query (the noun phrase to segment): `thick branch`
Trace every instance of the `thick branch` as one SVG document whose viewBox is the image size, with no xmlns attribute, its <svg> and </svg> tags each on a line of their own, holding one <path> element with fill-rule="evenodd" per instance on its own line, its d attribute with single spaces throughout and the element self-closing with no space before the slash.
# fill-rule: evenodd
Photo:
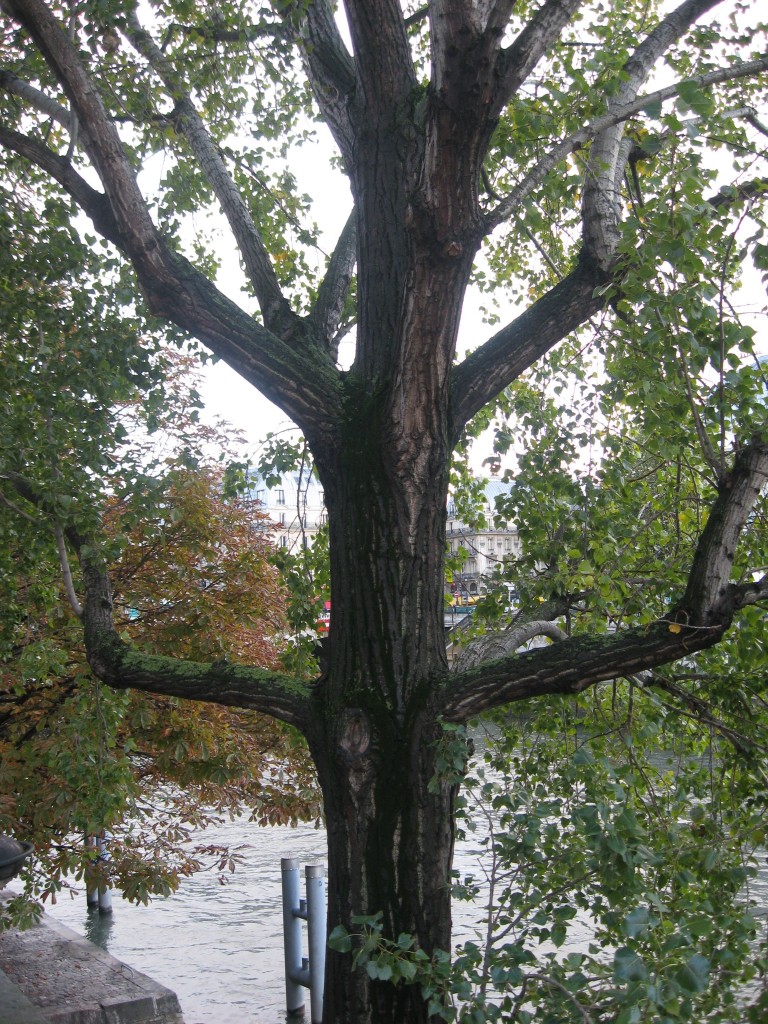
<svg viewBox="0 0 768 1024">
<path fill-rule="evenodd" d="M 727 583 L 727 573 L 732 564 L 736 543 L 768 475 L 768 444 L 757 443 L 736 454 L 729 487 L 721 487 L 695 553 L 685 598 L 669 615 L 649 625 L 602 636 L 579 636 L 558 642 L 546 648 L 529 651 L 493 661 L 447 678 L 444 684 L 444 716 L 450 721 L 464 721 L 494 707 L 545 694 L 576 694 L 597 683 L 623 676 L 630 676 L 696 653 L 719 643 L 738 609 L 766 596 L 768 589 L 762 582 L 748 586 Z"/>
<path fill-rule="evenodd" d="M 547 0 L 528 22 L 513 43 L 503 51 L 500 63 L 500 78 L 497 100 L 493 111 L 497 115 L 531 73 L 537 64 L 557 40 L 575 12 L 584 5 L 584 0 Z"/>
<path fill-rule="evenodd" d="M 222 662 L 206 664 L 165 657 L 145 655 L 123 641 L 114 627 L 112 593 L 105 566 L 98 561 L 97 546 L 72 528 L 54 527 L 68 596 L 82 621 L 88 662 L 97 677 L 115 689 L 134 688 L 154 693 L 252 709 L 284 721 L 304 731 L 308 726 L 310 688 L 307 684 L 280 673 Z M 1 474 L 27 502 L 45 512 L 50 513 L 45 496 L 20 474 L 6 470 Z M 65 537 L 78 553 L 85 591 L 85 604 L 81 608 L 75 595 L 64 544 Z"/>
<path fill-rule="evenodd" d="M 144 654 L 124 643 L 114 631 L 98 631 L 89 626 L 85 629 L 89 664 L 96 675 L 109 686 L 118 689 L 130 688 L 189 700 L 206 701 L 226 706 L 250 709 L 286 722 L 303 732 L 308 728 L 310 686 L 286 675 L 253 667 L 220 662 L 206 664 Z"/>
<path fill-rule="evenodd" d="M 293 343 L 305 328 L 299 323 L 294 335 L 281 340 L 223 295 L 208 279 L 181 256 L 171 251 L 155 228 L 115 128 L 65 33 L 39 0 L 4 0 L 34 36 L 41 50 L 62 81 L 82 123 L 87 126 L 87 149 L 105 186 L 106 196 L 99 194 L 62 159 L 41 144 L 18 133 L 0 129 L 0 142 L 41 166 L 70 193 L 92 219 L 97 230 L 120 248 L 133 264 L 151 311 L 190 332 L 281 408 L 319 443 L 332 431 L 338 404 L 338 376 L 332 363 L 321 349 Z"/>
<path fill-rule="evenodd" d="M 149 34 L 141 25 L 134 12 L 128 16 L 128 30 L 133 45 L 145 58 L 175 99 L 174 119 L 177 127 L 187 139 L 220 204 L 243 258 L 247 275 L 254 288 L 266 326 L 279 333 L 280 326 L 287 321 L 291 324 L 295 320 L 284 297 L 260 234 L 239 191 L 227 169 L 220 151 L 211 138 L 186 89 L 173 68 Z"/>
<path fill-rule="evenodd" d="M 121 640 L 113 624 L 113 605 L 109 580 L 105 569 L 82 545 L 77 544 L 86 595 L 82 618 L 88 662 L 95 675 L 108 685 L 117 689 L 131 688 L 191 700 L 209 701 L 228 706 L 248 708 L 279 719 L 305 732 L 309 722 L 309 685 L 276 672 L 221 662 L 206 664 L 143 654 Z"/>
<path fill-rule="evenodd" d="M 451 437 L 455 440 L 468 420 L 538 359 L 600 309 L 604 301 L 594 290 L 602 281 L 594 268 L 583 259 L 573 271 L 522 314 L 467 357 L 451 372 L 452 418 Z"/>
<path fill-rule="evenodd" d="M 70 111 L 40 90 L 25 81 L 12 72 L 0 68 L 0 88 L 8 93 L 19 97 L 39 111 L 55 121 L 68 131 L 72 130 L 73 119 Z"/>
<path fill-rule="evenodd" d="M 338 343 L 337 332 L 343 313 L 351 281 L 354 275 L 356 260 L 357 226 L 357 212 L 353 209 L 343 229 L 333 253 L 324 279 L 319 289 L 317 297 L 309 318 L 316 324 L 322 336 L 327 339 L 331 358 L 335 361 L 338 354 Z"/>
<path fill-rule="evenodd" d="M 353 113 L 358 91 L 358 82 L 354 62 L 341 37 L 331 5 L 325 0 L 316 0 L 309 4 L 297 3 L 276 5 L 284 18 L 300 48 L 307 76 L 326 123 L 331 131 L 342 155 L 348 166 L 352 166 L 356 126 Z M 300 28 L 296 31 L 294 19 L 301 17 Z"/>
<path fill-rule="evenodd" d="M 632 675 L 676 660 L 712 646 L 721 639 L 726 626 L 682 627 L 669 620 L 660 620 L 652 625 L 601 636 L 579 636 L 481 665 L 468 671 L 455 674 L 446 687 L 446 698 L 443 714 L 448 721 L 465 721 L 495 707 L 547 694 L 577 694 L 598 683 L 626 675 Z"/>
<path fill-rule="evenodd" d="M 496 2 L 478 3 L 474 0 L 434 0 L 429 6 L 431 32 L 432 86 L 436 94 L 460 116 L 462 107 L 471 108 L 479 102 L 482 110 L 486 113 L 492 112 L 498 88 L 499 74 L 498 65 L 501 41 L 514 4 L 509 0 L 500 0 Z"/>
<path fill-rule="evenodd" d="M 542 637 L 546 637 L 554 641 L 561 641 L 567 639 L 567 635 L 556 623 L 541 619 L 519 624 L 515 624 L 504 630 L 485 633 L 472 639 L 460 649 L 452 664 L 452 671 L 463 672 L 483 663 L 513 653 L 533 640 Z"/>
<path fill-rule="evenodd" d="M 346 0 L 346 7 L 353 44 L 357 71 L 363 94 L 366 116 L 390 116 L 400 103 L 417 88 L 418 84 L 413 64 L 401 6 L 398 0 Z"/>
<path fill-rule="evenodd" d="M 12 130 L 0 127 L 0 147 L 18 154 L 44 171 L 66 191 L 91 220 L 99 234 L 125 252 L 126 248 L 122 234 L 113 213 L 107 196 L 93 188 L 81 175 L 77 173 L 68 159 L 55 153 L 37 140 Z"/>
<path fill-rule="evenodd" d="M 86 71 L 72 42 L 57 20 L 41 0 L 3 0 L 3 5 L 29 32 L 42 55 L 61 83 L 81 124 L 86 126 L 88 134 L 85 147 L 102 182 L 131 259 L 144 280 L 150 279 L 171 287 L 175 286 L 166 248 L 151 218 L 134 173 L 115 126 L 109 117 L 98 92 Z"/>
<path fill-rule="evenodd" d="M 607 269 L 613 261 L 620 234 L 621 204 L 620 189 L 629 149 L 622 147 L 623 123 L 617 123 L 599 134 L 593 141 L 586 170 L 582 206 L 583 235 L 586 252 L 602 267 Z M 616 92 L 612 95 L 608 105 L 609 114 L 624 107 L 635 99 L 641 86 L 647 79 L 657 59 L 703 14 L 723 0 L 687 0 L 680 7 L 669 13 L 639 45 L 624 66 Z"/>
<path fill-rule="evenodd" d="M 219 291 L 211 281 L 180 255 L 168 253 L 176 269 L 174 284 L 165 288 L 154 282 L 143 290 L 153 312 L 172 321 L 200 340 L 245 379 L 259 389 L 320 443 L 332 437 L 339 404 L 337 371 L 325 353 L 319 350 L 297 351 L 267 330 Z M 125 240 L 106 196 L 92 188 L 72 167 L 67 159 L 57 155 L 35 140 L 0 127 L 0 145 L 20 154 L 44 170 L 65 189 L 92 220 L 97 231 L 128 256 Z"/>
<path fill-rule="evenodd" d="M 768 480 L 768 444 L 755 443 L 737 452 L 732 470 L 719 486 L 719 492 L 699 540 L 683 603 L 694 622 L 705 624 L 721 615 L 726 601 L 739 608 L 747 602 L 750 590 L 760 590 L 759 584 L 731 588 L 729 582 L 738 541 L 761 490 Z"/>
</svg>

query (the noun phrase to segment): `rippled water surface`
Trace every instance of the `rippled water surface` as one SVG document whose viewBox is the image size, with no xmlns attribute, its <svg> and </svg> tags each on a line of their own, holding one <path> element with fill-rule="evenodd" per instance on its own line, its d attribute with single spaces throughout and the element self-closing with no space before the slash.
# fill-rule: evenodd
<svg viewBox="0 0 768 1024">
<path fill-rule="evenodd" d="M 216 871 L 204 871 L 182 881 L 180 890 L 170 898 L 153 901 L 148 907 L 135 906 L 115 898 L 113 915 L 103 916 L 87 910 L 84 889 L 72 901 L 65 895 L 47 913 L 108 949 L 111 954 L 177 992 L 186 1024 L 276 1024 L 285 1020 L 282 951 L 281 856 L 299 857 L 302 865 L 325 861 L 325 833 L 310 826 L 264 828 L 238 820 L 205 831 L 202 841 L 237 847 L 244 860 L 223 886 Z"/>
<path fill-rule="evenodd" d="M 308 825 L 295 828 L 277 826 L 265 828 L 242 821 L 232 821 L 202 833 L 200 842 L 236 847 L 244 860 L 223 886 L 216 871 L 205 871 L 182 881 L 179 892 L 172 897 L 137 907 L 115 898 L 112 916 L 87 911 L 84 889 L 71 900 L 66 895 L 47 913 L 110 951 L 116 957 L 172 989 L 179 997 L 186 1024 L 285 1024 L 282 948 L 281 856 L 297 857 L 303 865 L 326 861 L 325 833 Z M 455 941 L 471 938 L 482 910 L 460 903 L 454 909 Z M 475 872 L 480 848 L 476 836 L 457 845 L 455 866 L 462 875 Z M 586 947 L 590 936 L 589 921 L 574 921 L 566 948 Z M 763 869 L 750 888 L 759 905 L 768 907 L 768 870 Z"/>
</svg>

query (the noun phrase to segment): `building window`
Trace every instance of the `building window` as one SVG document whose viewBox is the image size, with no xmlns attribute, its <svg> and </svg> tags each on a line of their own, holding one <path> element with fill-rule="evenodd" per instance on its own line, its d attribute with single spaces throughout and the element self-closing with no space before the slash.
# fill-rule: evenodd
<svg viewBox="0 0 768 1024">
<path fill-rule="evenodd" d="M 255 497 L 257 501 L 263 504 L 265 503 L 266 493 L 265 489 L 257 489 Z"/>
<path fill-rule="evenodd" d="M 281 505 L 285 505 L 286 503 L 285 494 L 285 490 L 281 488 L 277 490 L 276 504 Z"/>
<path fill-rule="evenodd" d="M 281 512 L 280 515 L 280 525 L 284 527 L 287 526 L 287 515 L 285 512 Z"/>
<path fill-rule="evenodd" d="M 286 535 L 281 535 L 280 540 L 280 547 L 283 548 L 287 548 L 288 546 L 288 539 Z"/>
</svg>

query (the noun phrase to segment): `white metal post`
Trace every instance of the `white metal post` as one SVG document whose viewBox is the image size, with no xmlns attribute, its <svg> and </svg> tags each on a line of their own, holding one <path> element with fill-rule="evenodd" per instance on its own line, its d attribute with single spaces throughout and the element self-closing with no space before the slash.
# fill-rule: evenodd
<svg viewBox="0 0 768 1024">
<path fill-rule="evenodd" d="M 98 893 L 98 908 L 100 914 L 111 914 L 113 909 L 112 906 L 112 892 L 106 879 L 104 879 L 99 886 Z M 104 866 L 110 861 L 110 855 L 108 851 L 108 833 L 104 830 L 97 840 L 98 855 L 97 860 Z"/>
<path fill-rule="evenodd" d="M 309 979 L 311 1018 L 311 1024 L 321 1024 L 323 1009 L 326 939 L 327 907 L 326 901 L 324 869 L 322 865 L 308 865 L 305 869 L 306 881 L 309 966 Z"/>
<path fill-rule="evenodd" d="M 300 891 L 298 859 L 293 858 L 281 858 L 282 876 L 282 891 L 286 1002 L 287 1013 L 292 1014 L 303 1011 L 305 1002 L 302 984 L 300 980 L 303 966 L 302 957 Z"/>
</svg>

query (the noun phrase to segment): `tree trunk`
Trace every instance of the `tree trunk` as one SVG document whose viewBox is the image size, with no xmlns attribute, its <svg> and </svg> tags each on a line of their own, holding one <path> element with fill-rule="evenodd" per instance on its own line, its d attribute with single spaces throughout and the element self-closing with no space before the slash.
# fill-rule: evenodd
<svg viewBox="0 0 768 1024">
<path fill-rule="evenodd" d="M 449 782 L 433 782 L 440 728 L 429 683 L 446 669 L 442 587 L 448 448 L 446 444 L 423 445 L 421 470 L 405 469 L 395 448 L 382 442 L 380 400 L 370 398 L 358 404 L 349 422 L 347 443 L 340 447 L 344 465 L 319 465 L 331 524 L 332 606 L 327 671 L 312 694 L 314 709 L 309 740 L 324 795 L 329 854 L 329 928 L 342 924 L 352 933 L 361 931 L 353 916 L 382 914 L 383 937 L 396 941 L 401 932 L 411 934 L 426 953 L 451 947 L 450 872 L 453 848 L 455 787 Z M 329 951 L 325 1003 L 326 1022 L 419 1022 L 428 1018 L 419 986 L 369 980 L 364 968 L 350 970 L 351 955 Z"/>
<path fill-rule="evenodd" d="M 361 932 L 352 917 L 382 913 L 382 937 L 396 941 L 401 932 L 415 936 L 418 946 L 430 954 L 436 949 L 451 949 L 450 871 L 453 851 L 454 787 L 448 782 L 430 785 L 435 773 L 435 755 L 439 729 L 432 715 L 424 714 L 402 725 L 386 715 L 372 722 L 361 708 L 348 708 L 342 713 L 322 751 L 313 746 L 324 797 L 328 837 L 329 878 L 328 889 L 329 926 L 344 925 L 351 934 Z M 324 1020 L 336 1024 L 374 1024 L 427 1021 L 427 1006 L 417 985 L 394 985 L 390 982 L 371 981 L 363 966 L 351 971 L 351 954 L 329 951 L 326 975 Z"/>
</svg>

